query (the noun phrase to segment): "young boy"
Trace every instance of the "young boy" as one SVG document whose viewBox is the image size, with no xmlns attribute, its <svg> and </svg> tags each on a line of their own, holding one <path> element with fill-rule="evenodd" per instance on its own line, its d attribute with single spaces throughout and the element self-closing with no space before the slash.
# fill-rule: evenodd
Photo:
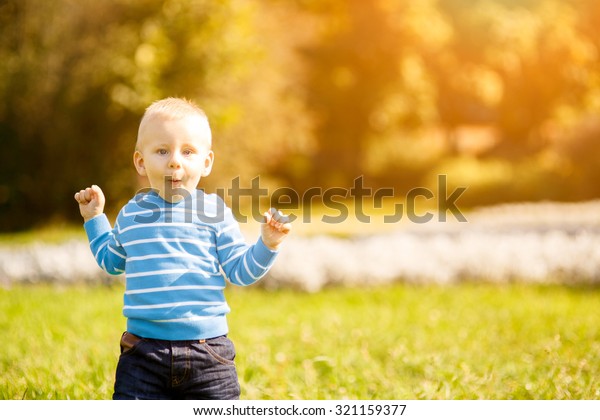
<svg viewBox="0 0 600 420">
<path fill-rule="evenodd" d="M 261 236 L 254 245 L 247 245 L 231 212 L 215 194 L 208 195 L 197 189 L 200 179 L 211 172 L 214 156 L 211 147 L 211 133 L 206 114 L 193 103 L 183 99 L 169 98 L 154 102 L 146 111 L 140 124 L 133 160 L 137 172 L 148 180 L 152 190 L 139 193 L 122 208 L 113 230 L 103 212 L 105 200 L 102 190 L 95 185 L 75 193 L 92 251 L 99 265 L 110 274 L 125 273 L 126 280 L 123 313 L 127 320 L 127 330 L 121 338 L 121 355 L 118 362 L 113 399 L 239 399 L 240 389 L 234 363 L 235 352 L 233 344 L 227 337 L 228 330 L 226 315 L 230 310 L 224 298 L 225 278 L 238 285 L 249 285 L 260 279 L 272 266 L 279 246 L 292 228 L 277 212 L 267 212 L 261 228 Z"/>
</svg>

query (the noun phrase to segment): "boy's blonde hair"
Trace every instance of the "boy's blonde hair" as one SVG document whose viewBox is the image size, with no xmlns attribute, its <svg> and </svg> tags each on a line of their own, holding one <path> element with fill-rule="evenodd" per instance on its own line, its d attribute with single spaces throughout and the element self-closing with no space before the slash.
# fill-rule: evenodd
<svg viewBox="0 0 600 420">
<path fill-rule="evenodd" d="M 178 119 L 193 116 L 198 116 L 205 120 L 210 132 L 210 128 L 208 123 L 208 119 L 204 111 L 200 107 L 190 100 L 183 98 L 169 97 L 154 102 L 146 109 L 139 126 L 138 133 L 138 137 L 136 143 L 136 149 L 139 142 L 141 131 L 147 121 L 156 116 L 160 116 L 169 119 Z"/>
</svg>

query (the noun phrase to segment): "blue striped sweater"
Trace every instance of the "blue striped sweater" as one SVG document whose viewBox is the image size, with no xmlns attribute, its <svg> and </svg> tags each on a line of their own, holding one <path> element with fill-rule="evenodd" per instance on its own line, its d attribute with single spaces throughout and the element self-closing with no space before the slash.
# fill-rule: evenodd
<svg viewBox="0 0 600 420">
<path fill-rule="evenodd" d="M 253 245 L 247 245 L 231 212 L 216 194 L 206 195 L 199 189 L 196 196 L 190 196 L 177 203 L 168 203 L 154 192 L 138 194 L 124 206 L 117 218 L 113 229 L 104 213 L 84 223 L 93 254 L 100 267 L 110 274 L 125 274 L 126 282 L 123 313 L 127 320 L 127 331 L 142 337 L 169 340 L 184 340 L 205 339 L 227 334 L 226 314 L 231 311 L 223 295 L 227 277 L 232 284 L 245 286 L 255 282 L 264 276 L 274 262 L 277 252 L 269 249 L 260 239 Z"/>
</svg>

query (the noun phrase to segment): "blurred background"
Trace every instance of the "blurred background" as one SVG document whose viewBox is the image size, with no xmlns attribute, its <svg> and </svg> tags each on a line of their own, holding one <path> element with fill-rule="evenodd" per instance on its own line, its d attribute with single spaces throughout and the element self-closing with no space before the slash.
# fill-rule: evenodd
<svg viewBox="0 0 600 420">
<path fill-rule="evenodd" d="M 95 183 L 106 192 L 109 220 L 142 185 L 131 162 L 139 121 L 150 102 L 168 96 L 188 97 L 206 110 L 214 133 L 215 168 L 199 185 L 209 192 L 222 192 L 236 185 L 246 189 L 258 178 L 257 188 L 295 193 L 298 200 L 319 188 L 351 188 L 358 179 L 364 188 L 395 193 L 378 208 L 372 195 L 363 202 L 347 202 L 348 220 L 326 227 L 322 215 L 339 216 L 342 197 L 334 195 L 335 209 L 315 205 L 313 221 L 298 219 L 271 272 L 254 288 L 227 288 L 234 340 L 241 350 L 236 361 L 244 395 L 248 399 L 321 398 L 600 399 L 600 331 L 598 320 L 600 269 L 600 1 L 593 0 L 0 0 L 0 343 L 0 399 L 110 399 L 124 320 L 120 313 L 124 285 L 99 269 L 89 249 L 73 193 Z M 455 203 L 469 223 L 439 214 L 427 223 L 383 223 L 412 188 L 428 188 L 443 199 L 466 187 Z M 416 215 L 435 214 L 436 201 L 419 197 Z M 256 240 L 258 230 L 252 221 L 241 226 L 250 241 Z M 351 217 L 363 205 L 371 223 Z M 440 174 L 448 184 L 438 190 Z"/>
<path fill-rule="evenodd" d="M 112 212 L 116 211 L 139 187 L 131 160 L 139 119 L 149 102 L 167 96 L 183 96 L 197 101 L 209 114 L 214 132 L 215 170 L 202 184 L 208 190 L 230 185 L 233 177 L 250 180 L 259 174 L 265 186 L 286 186 L 302 192 L 311 187 L 348 187 L 362 174 L 368 187 L 392 187 L 398 196 L 417 186 L 430 187 L 440 174 L 447 174 L 449 186 L 469 186 L 459 203 L 466 207 L 518 201 L 581 201 L 600 197 L 597 163 L 600 159 L 600 4 L 593 0 L 268 0 L 262 1 L 236 0 L 2 0 L 0 12 L 0 231 L 14 231 L 80 219 L 72 193 L 92 183 L 103 186 Z"/>
</svg>

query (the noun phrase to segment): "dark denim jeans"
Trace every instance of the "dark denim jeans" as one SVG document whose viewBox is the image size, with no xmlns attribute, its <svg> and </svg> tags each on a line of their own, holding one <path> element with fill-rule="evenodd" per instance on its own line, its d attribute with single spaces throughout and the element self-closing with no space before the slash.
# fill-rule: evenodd
<svg viewBox="0 0 600 420">
<path fill-rule="evenodd" d="M 225 336 L 205 340 L 183 341 L 170 341 L 150 339 L 140 339 L 133 347 L 121 346 L 122 350 L 117 367 L 113 399 L 170 399 L 211 399 L 218 400 L 239 399 L 240 387 L 234 362 L 235 352 L 233 343 Z"/>
</svg>

